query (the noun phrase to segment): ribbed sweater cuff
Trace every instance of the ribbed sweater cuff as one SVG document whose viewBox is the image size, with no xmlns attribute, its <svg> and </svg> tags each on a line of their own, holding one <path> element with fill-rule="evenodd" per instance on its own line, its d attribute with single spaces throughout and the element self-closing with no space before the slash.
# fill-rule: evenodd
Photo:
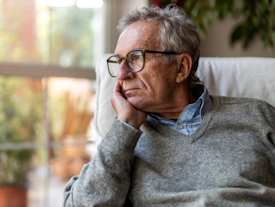
<svg viewBox="0 0 275 207">
<path fill-rule="evenodd" d="M 129 152 L 133 152 L 136 146 L 138 140 L 142 133 L 142 131 L 138 130 L 123 123 L 117 119 L 115 119 L 111 125 L 102 141 L 102 145 L 109 146 L 111 149 L 121 153 L 126 151 Z"/>
</svg>

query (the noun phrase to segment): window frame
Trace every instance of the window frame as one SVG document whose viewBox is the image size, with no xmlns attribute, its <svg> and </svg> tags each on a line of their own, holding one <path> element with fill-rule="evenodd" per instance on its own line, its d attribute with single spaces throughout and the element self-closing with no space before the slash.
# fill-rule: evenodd
<svg viewBox="0 0 275 207">
<path fill-rule="evenodd" d="M 64 77 L 83 78 L 96 80 L 96 76 L 94 68 L 86 68 L 68 67 L 66 68 L 58 66 L 52 65 L 47 65 L 28 63 L 16 63 L 4 62 L 0 62 L 0 75 L 9 76 L 17 76 L 38 77 Z"/>
</svg>

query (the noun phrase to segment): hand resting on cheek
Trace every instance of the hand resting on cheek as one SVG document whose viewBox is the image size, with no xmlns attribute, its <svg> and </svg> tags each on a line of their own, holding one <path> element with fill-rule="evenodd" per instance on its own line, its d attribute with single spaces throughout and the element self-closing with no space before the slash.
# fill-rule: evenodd
<svg viewBox="0 0 275 207">
<path fill-rule="evenodd" d="M 146 121 L 147 114 L 145 112 L 135 109 L 126 99 L 123 95 L 122 92 L 122 88 L 118 81 L 114 87 L 112 93 L 111 103 L 117 114 L 117 118 L 129 124 L 137 129 Z"/>
</svg>

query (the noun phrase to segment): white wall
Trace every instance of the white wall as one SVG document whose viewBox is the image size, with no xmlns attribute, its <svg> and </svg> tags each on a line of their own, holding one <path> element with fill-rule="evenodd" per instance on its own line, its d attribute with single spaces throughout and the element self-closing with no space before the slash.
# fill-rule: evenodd
<svg viewBox="0 0 275 207">
<path fill-rule="evenodd" d="M 232 48 L 230 45 L 230 34 L 235 24 L 238 20 L 229 17 L 222 21 L 217 19 L 211 26 L 205 38 L 201 39 L 201 56 L 204 57 L 240 57 L 244 56 L 259 57 L 275 57 L 275 48 L 264 49 L 261 41 L 259 37 L 255 38 L 252 44 L 246 50 L 242 49 L 241 43 L 236 43 Z"/>
</svg>

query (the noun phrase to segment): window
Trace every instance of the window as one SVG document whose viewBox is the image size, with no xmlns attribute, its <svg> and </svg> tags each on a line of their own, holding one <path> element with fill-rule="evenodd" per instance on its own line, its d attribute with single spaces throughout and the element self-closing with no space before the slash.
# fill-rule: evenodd
<svg viewBox="0 0 275 207">
<path fill-rule="evenodd" d="M 3 176 L 3 165 L 5 160 L 7 165 L 5 169 L 14 172 L 16 168 L 20 168 L 19 172 L 23 177 L 28 175 L 28 206 L 61 206 L 63 189 L 68 177 L 65 173 L 71 171 L 75 175 L 77 170 L 81 169 L 84 163 L 89 161 L 92 155 L 86 152 L 86 146 L 93 147 L 91 139 L 94 132 L 90 124 L 93 114 L 93 107 L 95 74 L 93 69 L 97 60 L 104 52 L 104 29 L 103 25 L 105 11 L 103 1 L 99 0 L 84 1 L 80 0 L 40 1 L 30 0 L 0 0 L 0 43 L 1 47 L 0 54 L 0 99 L 1 103 L 0 120 L 0 160 L 1 164 L 0 175 L 0 185 L 7 181 L 13 182 L 13 178 Z M 10 168 L 9 163 L 14 163 L 15 168 Z M 24 175 L 23 165 L 28 173 Z M 69 164 L 75 167 L 69 170 Z M 14 182 L 22 184 L 23 180 Z M 74 156 L 76 152 L 81 156 Z"/>
<path fill-rule="evenodd" d="M 103 17 L 104 12 L 103 8 L 92 8 L 102 6 L 103 0 L 84 1 L 78 0 L 74 3 L 74 1 L 70 0 L 55 1 L 51 0 L 28 0 L 24 1 L 16 0 L 1 0 L 0 5 L 1 12 L 0 33 L 1 37 L 0 42 L 1 47 L 0 58 L 1 61 L 16 62 L 26 62 L 56 65 L 64 67 L 73 67 L 90 68 L 94 67 L 96 58 L 104 53 Z"/>
</svg>

